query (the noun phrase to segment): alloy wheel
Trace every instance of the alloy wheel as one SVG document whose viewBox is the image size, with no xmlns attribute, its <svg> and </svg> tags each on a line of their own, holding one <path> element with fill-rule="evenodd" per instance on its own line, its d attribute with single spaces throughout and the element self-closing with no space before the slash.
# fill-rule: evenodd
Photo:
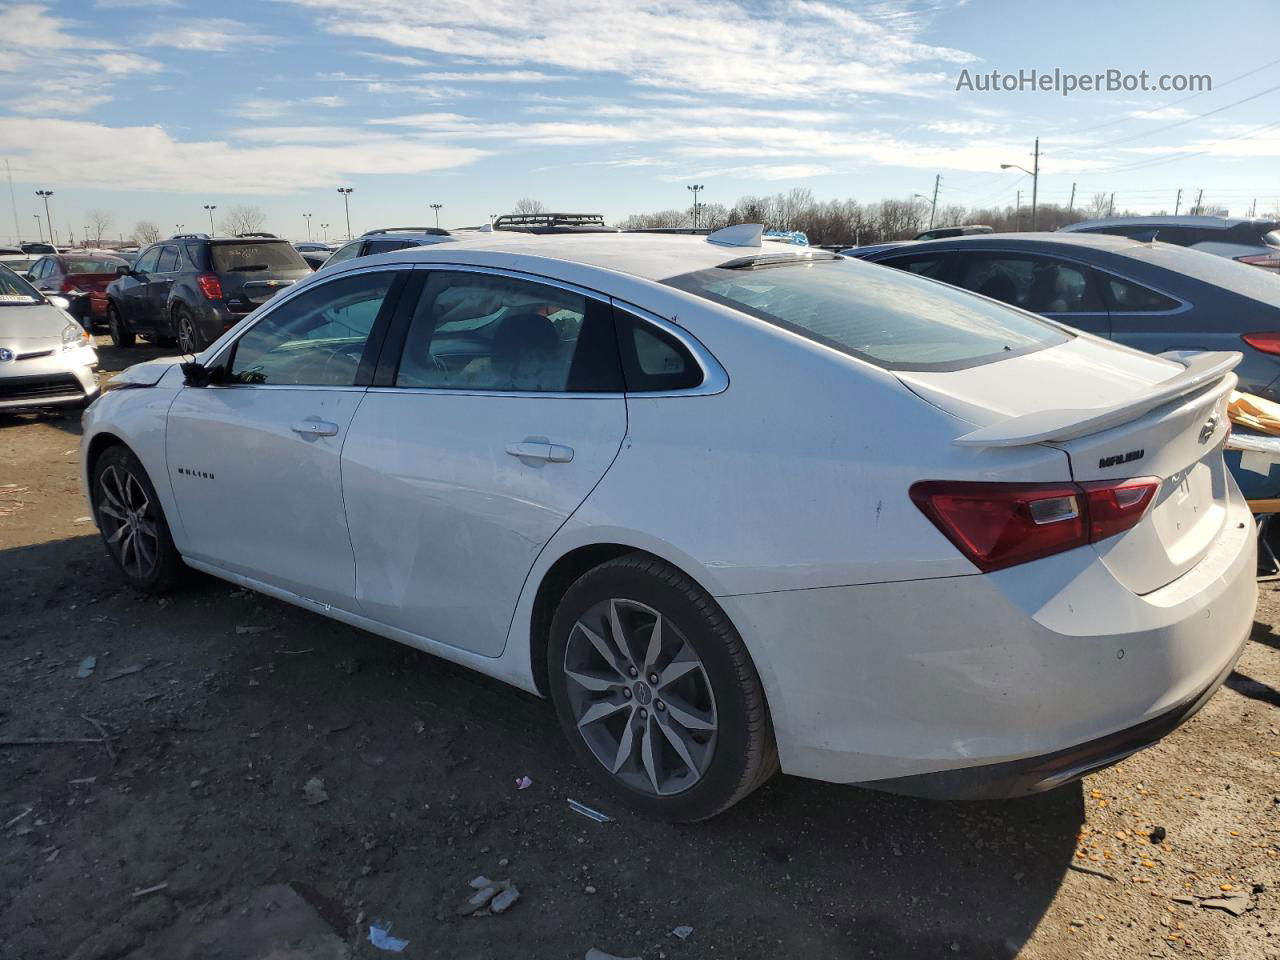
<svg viewBox="0 0 1280 960">
<path fill-rule="evenodd" d="M 569 703 L 578 731 L 595 757 L 620 783 L 649 796 L 671 796 L 693 787 L 706 772 L 714 756 L 718 726 L 716 703 L 707 671 L 696 651 L 674 624 L 655 609 L 630 599 L 610 598 L 589 608 L 570 630 L 563 663 Z"/>
<path fill-rule="evenodd" d="M 100 522 L 107 544 L 126 573 L 138 579 L 145 579 L 155 571 L 160 555 L 160 537 L 154 506 L 139 478 L 126 468 L 114 465 L 106 468 L 99 477 L 97 507 Z"/>
<path fill-rule="evenodd" d="M 183 311 L 178 314 L 177 333 L 178 345 L 181 353 L 193 355 L 198 352 L 196 331 L 189 316 Z"/>
</svg>

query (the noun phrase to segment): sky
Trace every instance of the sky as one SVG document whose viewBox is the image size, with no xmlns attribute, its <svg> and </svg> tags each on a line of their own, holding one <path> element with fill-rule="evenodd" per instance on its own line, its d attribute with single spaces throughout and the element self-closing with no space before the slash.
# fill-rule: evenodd
<svg viewBox="0 0 1280 960">
<path fill-rule="evenodd" d="M 702 201 L 730 205 L 740 197 L 808 187 L 819 199 L 930 196 L 940 174 L 938 203 L 983 206 L 1028 202 L 1032 177 L 1001 163 L 1033 167 L 1033 140 L 1040 137 L 1040 201 L 1082 205 L 1097 193 L 1116 193 L 1116 208 L 1148 213 L 1195 201 L 1240 215 L 1280 210 L 1280 5 L 1273 0 L 1236 0 L 1218 17 L 1200 0 L 1077 0 L 1069 5 L 1009 0 L 684 0 L 220 0 L 59 0 L 0 2 L 0 155 L 10 164 L 16 219 L 0 183 L 0 237 L 35 238 L 38 189 L 47 189 L 58 240 L 80 236 L 91 209 L 110 213 L 113 236 L 148 218 L 162 229 L 208 230 L 205 204 L 259 206 L 271 231 L 294 238 L 347 235 L 340 185 L 350 187 L 351 229 L 432 224 L 437 202 L 442 226 L 473 225 L 529 196 L 556 210 L 602 213 L 609 219 L 690 204 L 690 184 L 703 184 Z M 1208 75 L 1213 89 L 1201 92 L 982 90 L 978 76 L 1032 70 L 1081 74 Z"/>
</svg>

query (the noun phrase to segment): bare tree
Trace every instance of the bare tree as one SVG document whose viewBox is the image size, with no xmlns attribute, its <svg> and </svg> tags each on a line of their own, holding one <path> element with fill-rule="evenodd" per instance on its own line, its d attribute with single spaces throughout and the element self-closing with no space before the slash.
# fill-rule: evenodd
<svg viewBox="0 0 1280 960">
<path fill-rule="evenodd" d="M 146 220 L 140 220 L 135 225 L 133 232 L 133 239 L 140 245 L 145 245 L 157 242 L 160 238 L 161 234 L 159 229 L 152 221 Z"/>
<path fill-rule="evenodd" d="M 261 231 L 266 221 L 266 214 L 258 207 L 246 205 L 235 205 L 226 211 L 220 225 L 222 231 L 231 236 Z"/>
<path fill-rule="evenodd" d="M 1098 219 L 1106 217 L 1110 206 L 1109 194 L 1100 192 L 1093 195 L 1085 209 L 1089 215 L 1088 219 Z"/>
<path fill-rule="evenodd" d="M 540 201 L 532 198 L 524 197 L 519 200 L 514 206 L 512 212 L 518 214 L 539 214 L 548 212 L 546 206 Z"/>
<path fill-rule="evenodd" d="M 94 244 L 100 247 L 103 234 L 111 227 L 114 222 L 113 214 L 100 208 L 95 208 L 88 213 L 87 218 L 88 224 L 95 237 Z"/>
</svg>

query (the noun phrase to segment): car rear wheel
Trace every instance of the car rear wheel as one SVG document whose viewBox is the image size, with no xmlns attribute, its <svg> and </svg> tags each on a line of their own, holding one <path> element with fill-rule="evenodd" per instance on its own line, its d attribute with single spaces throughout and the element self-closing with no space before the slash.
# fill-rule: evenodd
<svg viewBox="0 0 1280 960">
<path fill-rule="evenodd" d="M 181 353 L 193 355 L 204 349 L 205 343 L 192 316 L 186 307 L 180 306 L 175 309 L 175 327 L 178 347 Z"/>
<path fill-rule="evenodd" d="M 94 513 L 108 552 L 129 584 L 135 588 L 151 594 L 162 594 L 170 591 L 178 582 L 185 567 L 173 543 L 160 503 L 150 479 L 138 458 L 124 446 L 116 445 L 104 452 L 95 465 L 91 490 Z"/>
<path fill-rule="evenodd" d="M 624 803 L 654 818 L 679 822 L 697 821 L 714 816 L 751 793 L 778 770 L 777 754 L 762 685 L 741 639 L 713 598 L 680 572 L 650 556 L 635 553 L 595 568 L 569 587 L 553 618 L 549 650 L 549 683 L 561 725 L 574 750 L 593 775 Z"/>
<path fill-rule="evenodd" d="M 118 307 L 114 302 L 108 304 L 108 326 L 113 345 L 118 348 L 132 348 L 136 342 L 136 335 L 128 328 L 120 314 Z"/>
</svg>

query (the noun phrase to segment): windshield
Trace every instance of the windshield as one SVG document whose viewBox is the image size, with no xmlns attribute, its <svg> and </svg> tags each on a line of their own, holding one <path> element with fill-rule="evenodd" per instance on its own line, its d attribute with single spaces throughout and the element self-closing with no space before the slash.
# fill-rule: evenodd
<svg viewBox="0 0 1280 960">
<path fill-rule="evenodd" d="M 731 307 L 887 369 L 904 370 L 956 370 L 1022 354 L 1068 341 L 1069 335 L 1042 320 L 952 287 L 899 271 L 855 260 L 784 265 L 751 270 L 712 268 L 667 280 L 669 285 Z"/>
<path fill-rule="evenodd" d="M 211 246 L 212 269 L 217 273 L 291 270 L 310 271 L 309 267 L 294 248 L 285 241 L 262 243 L 218 243 Z"/>
<path fill-rule="evenodd" d="M 64 258 L 67 274 L 114 273 L 121 262 L 111 258 Z"/>
<path fill-rule="evenodd" d="M 0 306 L 19 305 L 26 305 L 41 302 L 42 296 L 26 280 L 20 277 L 6 266 L 0 262 Z"/>
</svg>

